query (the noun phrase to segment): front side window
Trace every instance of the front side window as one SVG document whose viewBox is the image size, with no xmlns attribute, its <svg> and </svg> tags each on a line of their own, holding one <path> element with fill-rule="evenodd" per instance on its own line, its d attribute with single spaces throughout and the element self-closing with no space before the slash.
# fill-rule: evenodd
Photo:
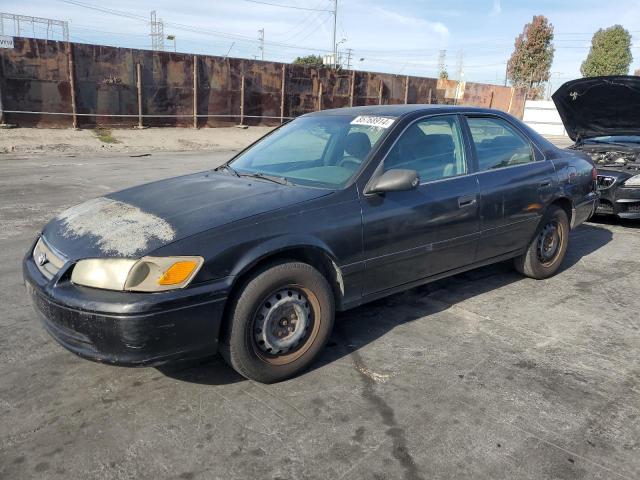
<svg viewBox="0 0 640 480">
<path fill-rule="evenodd" d="M 364 161 L 394 123 L 394 118 L 370 116 L 329 115 L 299 118 L 282 127 L 241 154 L 229 164 L 238 174 L 261 174 L 282 177 L 295 184 L 335 189 L 345 186 L 355 175 Z"/>
<path fill-rule="evenodd" d="M 385 171 L 393 169 L 408 169 L 417 171 L 422 182 L 428 182 L 465 174 L 466 168 L 463 139 L 458 118 L 454 115 L 448 115 L 429 118 L 413 123 L 405 130 L 389 153 L 384 162 Z"/>
<path fill-rule="evenodd" d="M 535 160 L 530 143 L 507 122 L 501 119 L 490 117 L 469 117 L 467 121 L 477 153 L 479 171 L 484 171 L 529 163 Z"/>
</svg>

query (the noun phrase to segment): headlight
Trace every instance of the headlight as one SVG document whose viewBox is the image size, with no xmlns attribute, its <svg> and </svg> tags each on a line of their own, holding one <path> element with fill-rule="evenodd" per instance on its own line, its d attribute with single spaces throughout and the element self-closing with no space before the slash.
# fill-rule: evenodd
<svg viewBox="0 0 640 480">
<path fill-rule="evenodd" d="M 202 257 L 144 257 L 140 260 L 126 259 L 88 259 L 79 261 L 74 267 L 71 277 L 72 282 L 79 285 L 110 290 L 149 292 L 155 292 L 181 288 L 187 286 L 197 273 L 204 261 Z"/>
<path fill-rule="evenodd" d="M 633 187 L 640 186 L 640 175 L 635 175 L 624 182 L 624 185 L 627 186 L 631 186 Z"/>
</svg>

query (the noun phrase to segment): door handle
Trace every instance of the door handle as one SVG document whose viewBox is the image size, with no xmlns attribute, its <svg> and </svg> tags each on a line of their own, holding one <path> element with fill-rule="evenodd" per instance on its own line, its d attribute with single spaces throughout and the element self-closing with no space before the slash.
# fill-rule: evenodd
<svg viewBox="0 0 640 480">
<path fill-rule="evenodd" d="M 546 188 L 551 186 L 552 184 L 551 180 L 546 180 L 540 183 L 539 182 L 539 187 L 542 188 Z"/>
<path fill-rule="evenodd" d="M 458 198 L 458 202 L 459 208 L 462 208 L 474 205 L 477 201 L 475 196 L 466 196 L 464 197 L 460 197 Z"/>
</svg>

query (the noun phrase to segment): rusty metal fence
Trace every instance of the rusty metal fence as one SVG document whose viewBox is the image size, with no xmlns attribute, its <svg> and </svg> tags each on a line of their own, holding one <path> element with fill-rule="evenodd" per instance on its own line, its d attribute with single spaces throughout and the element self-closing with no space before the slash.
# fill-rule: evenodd
<svg viewBox="0 0 640 480">
<path fill-rule="evenodd" d="M 498 108 L 521 118 L 524 111 L 525 91 L 496 85 L 357 71 L 333 70 L 262 61 L 133 49 L 16 37 L 13 49 L 0 49 L 0 122 L 22 126 L 71 127 L 77 128 L 101 126 L 119 127 L 150 126 L 211 127 L 237 125 L 273 125 L 311 111 L 349 106 L 413 103 L 462 104 Z"/>
</svg>

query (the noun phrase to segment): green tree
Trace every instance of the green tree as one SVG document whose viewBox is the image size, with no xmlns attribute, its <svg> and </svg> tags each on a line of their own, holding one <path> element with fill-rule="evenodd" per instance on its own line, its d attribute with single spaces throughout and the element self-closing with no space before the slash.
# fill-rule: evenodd
<svg viewBox="0 0 640 480">
<path fill-rule="evenodd" d="M 602 76 L 609 75 L 627 75 L 632 61 L 631 44 L 631 34 L 619 24 L 606 29 L 600 29 L 593 35 L 591 48 L 587 57 L 581 66 L 581 72 L 584 77 Z"/>
<path fill-rule="evenodd" d="M 319 68 L 323 66 L 323 58 L 319 55 L 315 55 L 311 54 L 306 56 L 301 57 L 297 57 L 292 63 L 298 65 L 302 65 L 314 67 Z"/>
<path fill-rule="evenodd" d="M 439 73 L 439 78 L 447 80 L 449 77 L 448 71 L 446 69 L 442 69 Z"/>
<path fill-rule="evenodd" d="M 541 97 L 544 91 L 544 83 L 548 81 L 555 50 L 552 43 L 554 37 L 553 26 L 544 15 L 534 16 L 531 23 L 526 24 L 521 34 L 516 38 L 513 52 L 508 62 L 507 69 L 507 77 L 514 86 L 527 88 L 527 98 L 535 99 Z"/>
</svg>

